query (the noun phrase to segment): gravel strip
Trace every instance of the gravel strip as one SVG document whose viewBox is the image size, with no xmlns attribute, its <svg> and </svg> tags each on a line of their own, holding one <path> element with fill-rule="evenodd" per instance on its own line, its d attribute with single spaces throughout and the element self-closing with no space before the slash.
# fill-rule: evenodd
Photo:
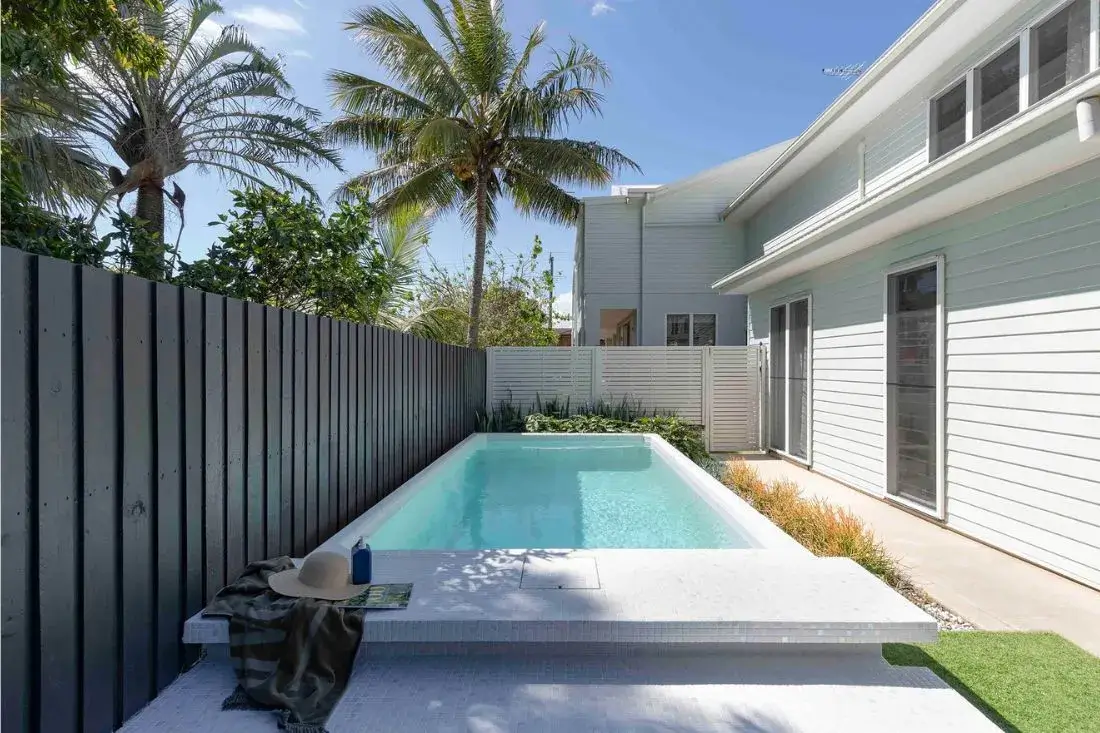
<svg viewBox="0 0 1100 733">
<path fill-rule="evenodd" d="M 976 630 L 976 628 L 972 623 L 937 602 L 921 590 L 915 590 L 911 592 L 903 592 L 904 596 L 927 613 L 937 620 L 940 631 Z"/>
</svg>

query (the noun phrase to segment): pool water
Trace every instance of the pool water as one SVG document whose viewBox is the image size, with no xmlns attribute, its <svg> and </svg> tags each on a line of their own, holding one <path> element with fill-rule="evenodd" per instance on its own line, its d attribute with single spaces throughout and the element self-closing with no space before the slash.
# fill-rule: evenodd
<svg viewBox="0 0 1100 733">
<path fill-rule="evenodd" d="M 691 487 L 664 458 L 637 436 L 602 437 L 597 441 L 581 438 L 534 441 L 543 445 L 507 440 L 482 442 L 473 450 L 450 458 L 367 538 L 374 549 L 454 550 L 549 548 L 717 549 L 750 547 L 750 543 Z"/>
</svg>

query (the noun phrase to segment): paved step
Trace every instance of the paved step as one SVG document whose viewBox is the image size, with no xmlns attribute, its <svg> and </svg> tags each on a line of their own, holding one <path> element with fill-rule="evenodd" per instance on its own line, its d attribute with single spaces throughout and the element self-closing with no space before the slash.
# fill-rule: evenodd
<svg viewBox="0 0 1100 733">
<path fill-rule="evenodd" d="M 376 582 L 414 582 L 411 606 L 403 610 L 367 612 L 363 643 L 555 643 L 836 644 L 929 641 L 937 637 L 936 621 L 850 560 L 771 550 L 592 550 L 588 551 L 481 551 L 471 552 L 399 551 L 375 553 Z M 227 621 L 196 616 L 186 622 L 183 642 L 212 645 L 228 643 Z"/>
</svg>

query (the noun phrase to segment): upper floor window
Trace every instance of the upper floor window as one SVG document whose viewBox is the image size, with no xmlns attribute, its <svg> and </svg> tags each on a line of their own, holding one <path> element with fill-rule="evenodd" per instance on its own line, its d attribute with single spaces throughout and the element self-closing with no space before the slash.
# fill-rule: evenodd
<svg viewBox="0 0 1100 733">
<path fill-rule="evenodd" d="M 1056 12 L 1037 17 L 994 56 L 969 71 L 946 91 L 931 99 L 929 111 L 929 159 L 933 161 L 1013 118 L 1028 107 L 1055 94 L 1072 83 L 1097 70 L 1099 64 L 1091 39 L 1098 35 L 1096 5 L 1100 0 L 1065 0 Z"/>
<path fill-rule="evenodd" d="M 666 319 L 666 346 L 714 346 L 716 342 L 716 314 L 667 314 Z"/>
<path fill-rule="evenodd" d="M 932 102 L 932 115 L 931 156 L 933 160 L 962 145 L 966 139 L 966 81 L 961 81 Z"/>
<path fill-rule="evenodd" d="M 976 97 L 978 101 L 976 107 L 975 134 L 980 134 L 1006 121 L 1019 112 L 1020 100 L 1019 88 L 1020 76 L 1020 58 L 1019 43 L 1016 42 L 978 69 L 976 76 L 977 90 Z"/>
<path fill-rule="evenodd" d="M 1034 86 L 1029 97 L 1032 102 L 1041 100 L 1086 74 L 1089 69 L 1089 0 L 1076 0 L 1033 30 L 1031 65 L 1035 72 Z"/>
</svg>

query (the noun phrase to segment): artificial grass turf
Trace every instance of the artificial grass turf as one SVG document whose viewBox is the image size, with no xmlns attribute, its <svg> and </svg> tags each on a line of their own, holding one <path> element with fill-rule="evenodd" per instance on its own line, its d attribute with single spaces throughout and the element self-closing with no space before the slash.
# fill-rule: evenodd
<svg viewBox="0 0 1100 733">
<path fill-rule="evenodd" d="M 960 631 L 940 633 L 938 642 L 931 644 L 883 644 L 883 656 L 893 665 L 927 667 L 964 696 L 1004 730 L 1010 733 L 1100 733 L 1100 659 L 1053 633 Z"/>
</svg>

